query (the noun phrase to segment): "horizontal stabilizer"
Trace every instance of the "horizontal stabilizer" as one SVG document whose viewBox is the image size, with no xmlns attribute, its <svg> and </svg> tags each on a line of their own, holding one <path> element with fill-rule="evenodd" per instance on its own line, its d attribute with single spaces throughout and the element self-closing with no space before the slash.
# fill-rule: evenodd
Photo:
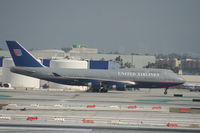
<svg viewBox="0 0 200 133">
<path fill-rule="evenodd" d="M 56 77 L 60 77 L 62 76 L 56 73 L 54 73 L 52 74 Z"/>
</svg>

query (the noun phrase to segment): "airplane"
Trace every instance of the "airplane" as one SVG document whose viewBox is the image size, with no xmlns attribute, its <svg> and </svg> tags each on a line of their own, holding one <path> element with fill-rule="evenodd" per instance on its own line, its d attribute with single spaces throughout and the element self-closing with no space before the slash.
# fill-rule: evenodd
<svg viewBox="0 0 200 133">
<path fill-rule="evenodd" d="M 189 82 L 185 82 L 185 83 L 177 87 L 179 87 L 180 88 L 189 90 L 194 92 L 197 91 L 195 92 L 200 92 L 200 84 L 199 83 Z"/>
<path fill-rule="evenodd" d="M 124 90 L 127 88 L 165 88 L 164 94 L 166 95 L 169 87 L 175 86 L 183 84 L 185 80 L 170 70 L 165 69 L 135 68 L 126 69 L 112 70 L 79 69 L 59 68 L 54 68 L 46 67 L 41 63 L 30 53 L 21 45 L 16 41 L 6 41 L 8 47 L 11 55 L 13 59 L 15 66 L 10 68 L 10 71 L 15 73 L 24 75 L 32 77 L 61 84 L 69 85 L 82 86 L 88 86 L 92 92 L 107 92 L 110 88 L 118 90 Z"/>
</svg>

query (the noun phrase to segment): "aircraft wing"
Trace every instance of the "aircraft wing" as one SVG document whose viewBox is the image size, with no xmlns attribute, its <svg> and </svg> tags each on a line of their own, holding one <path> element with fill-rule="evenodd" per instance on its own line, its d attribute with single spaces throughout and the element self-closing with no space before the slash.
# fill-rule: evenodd
<svg viewBox="0 0 200 133">
<path fill-rule="evenodd" d="M 73 82 L 73 85 L 76 81 L 77 84 L 83 84 L 87 85 L 87 83 L 91 83 L 95 82 L 95 83 L 99 82 L 104 85 L 110 86 L 112 85 L 121 84 L 129 86 L 133 86 L 137 83 L 133 81 L 123 80 L 116 80 L 106 79 L 96 78 L 78 77 L 70 77 L 62 76 L 54 72 L 53 73 L 54 77 L 58 79 L 59 80 L 64 80 Z"/>
</svg>

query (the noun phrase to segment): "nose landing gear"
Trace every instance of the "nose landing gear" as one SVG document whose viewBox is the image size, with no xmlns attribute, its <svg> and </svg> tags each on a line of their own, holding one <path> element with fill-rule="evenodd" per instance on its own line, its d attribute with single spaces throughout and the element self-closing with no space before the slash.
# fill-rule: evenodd
<svg viewBox="0 0 200 133">
<path fill-rule="evenodd" d="M 165 87 L 164 95 L 167 95 L 168 86 L 166 89 Z"/>
</svg>

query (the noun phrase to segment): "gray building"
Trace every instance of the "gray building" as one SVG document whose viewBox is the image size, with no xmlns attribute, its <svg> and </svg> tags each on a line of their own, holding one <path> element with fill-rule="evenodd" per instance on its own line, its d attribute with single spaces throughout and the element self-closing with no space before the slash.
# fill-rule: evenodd
<svg viewBox="0 0 200 133">
<path fill-rule="evenodd" d="M 63 51 L 61 50 L 57 50 L 51 49 L 53 50 L 34 50 L 29 52 L 35 56 L 35 57 L 40 58 L 45 58 L 60 57 L 65 57 L 66 55 L 67 54 Z M 7 57 L 11 57 L 10 52 L 8 51 L 0 51 L 0 56 Z"/>
<path fill-rule="evenodd" d="M 115 61 L 116 58 L 120 56 L 121 60 L 122 58 L 123 63 L 131 63 L 132 66 L 137 68 L 141 68 L 147 65 L 149 64 L 147 63 L 155 63 L 156 59 L 155 56 L 137 55 L 130 55 L 114 54 L 93 54 L 89 53 L 91 54 L 82 53 L 76 54 L 78 53 L 70 53 L 70 57 L 71 56 L 83 59 L 90 60 L 104 60 Z"/>
<path fill-rule="evenodd" d="M 52 57 L 63 58 L 67 56 L 73 59 L 74 58 L 86 60 L 100 60 L 111 61 L 115 61 L 116 58 L 120 56 L 121 60 L 122 58 L 123 63 L 130 63 L 133 67 L 140 68 L 144 67 L 145 66 L 149 64 L 147 63 L 155 63 L 156 59 L 155 56 L 143 55 L 132 55 L 114 54 L 107 54 L 89 53 L 65 53 L 64 51 L 60 50 L 35 50 L 30 52 L 38 58 L 49 58 L 51 59 Z M 0 56 L 9 57 L 11 57 L 9 51 L 0 51 Z"/>
</svg>

